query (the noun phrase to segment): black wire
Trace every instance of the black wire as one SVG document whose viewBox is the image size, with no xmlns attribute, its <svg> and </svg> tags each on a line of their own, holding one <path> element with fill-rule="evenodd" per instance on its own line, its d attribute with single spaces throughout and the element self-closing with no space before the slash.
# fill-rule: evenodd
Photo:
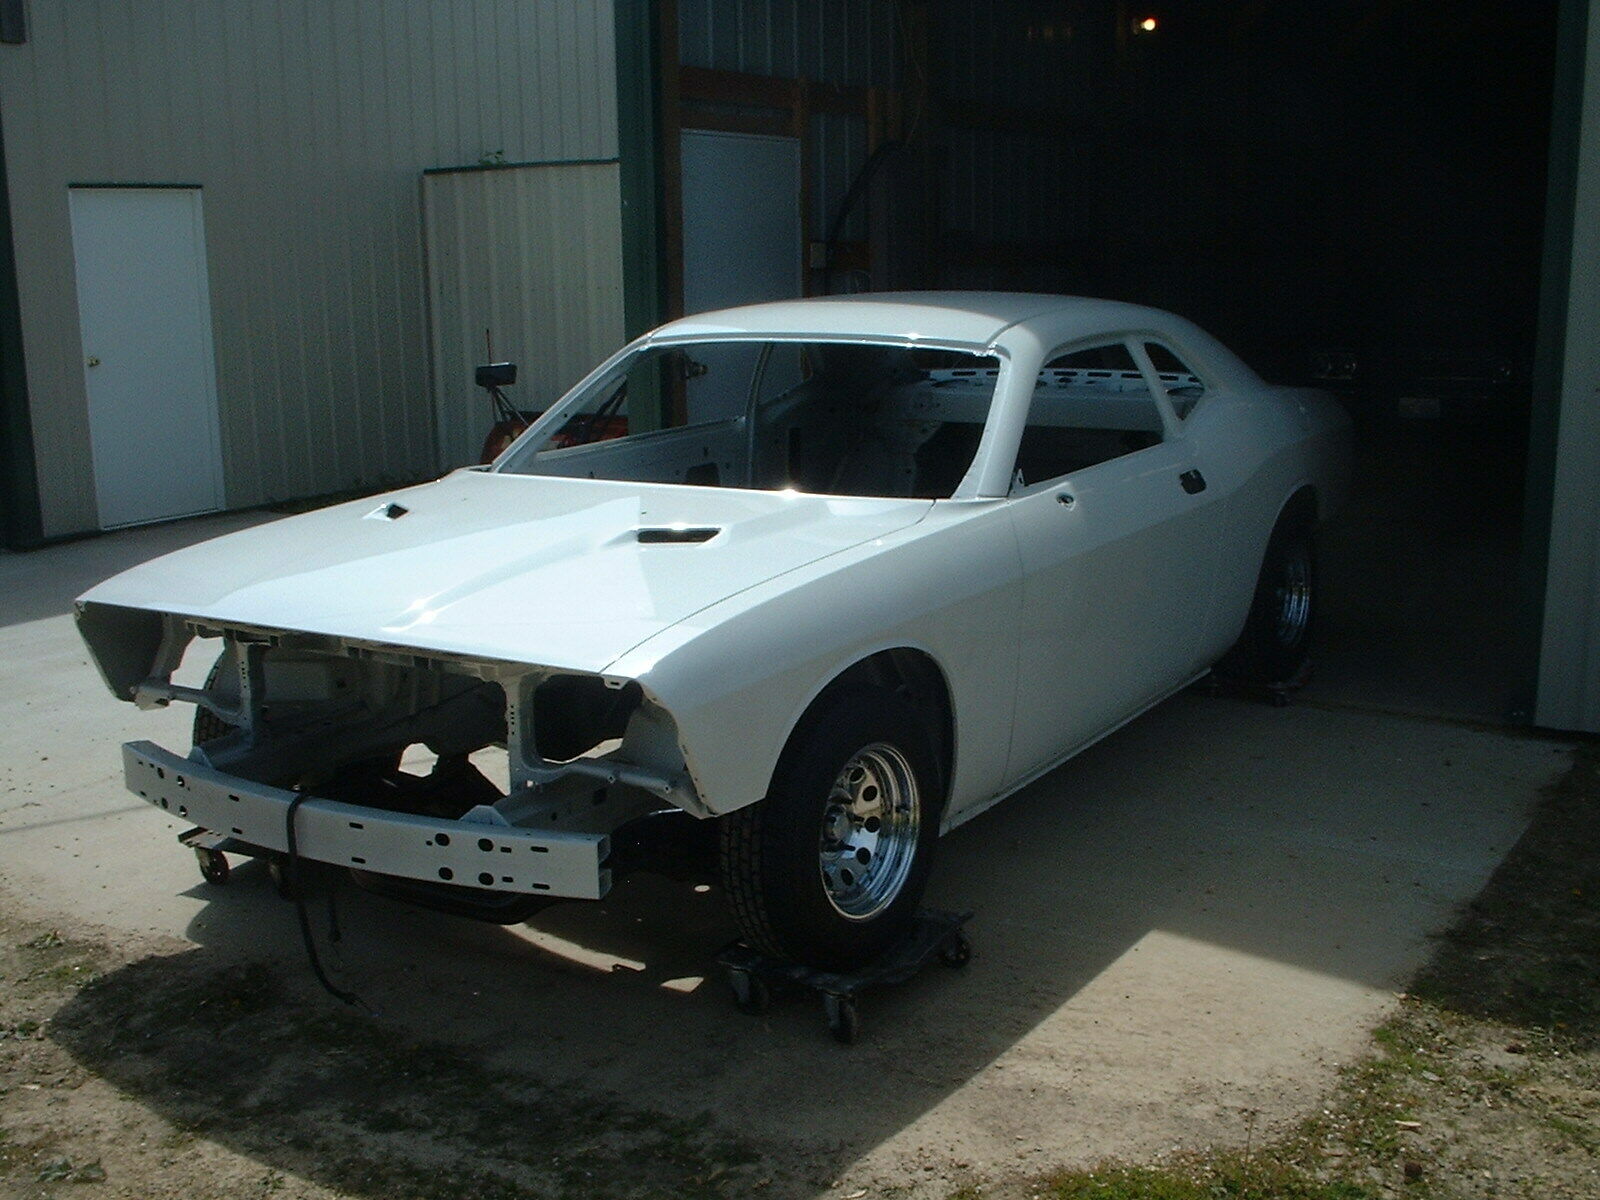
<svg viewBox="0 0 1600 1200">
<path fill-rule="evenodd" d="M 303 941 L 311 967 L 318 981 L 327 992 L 347 1005 L 359 1007 L 370 1013 L 371 1009 L 354 993 L 337 987 L 326 974 L 316 948 L 301 880 L 295 818 L 300 805 L 312 797 L 310 793 L 299 793 L 290 802 L 286 811 L 287 864 L 289 885 L 296 910 Z M 335 941 L 338 941 L 336 912 L 330 905 L 330 920 Z"/>
<path fill-rule="evenodd" d="M 602 421 L 609 419 L 620 407 L 627 395 L 627 384 L 625 379 L 618 390 L 614 393 L 590 415 L 576 444 L 581 445 L 589 444 L 593 440 L 593 436 Z"/>
<path fill-rule="evenodd" d="M 894 153 L 903 148 L 903 143 L 896 140 L 889 140 L 880 144 L 864 163 L 844 195 L 828 231 L 824 246 L 824 259 L 822 267 L 824 293 L 830 292 L 833 272 L 833 262 L 847 219 L 863 195 L 870 180 L 882 164 Z"/>
</svg>

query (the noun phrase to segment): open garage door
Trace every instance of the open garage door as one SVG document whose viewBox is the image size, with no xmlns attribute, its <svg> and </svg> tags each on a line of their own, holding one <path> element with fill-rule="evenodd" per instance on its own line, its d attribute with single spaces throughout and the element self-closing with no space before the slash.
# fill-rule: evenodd
<svg viewBox="0 0 1600 1200">
<path fill-rule="evenodd" d="M 811 19 L 774 0 L 675 0 L 666 43 L 665 138 L 696 128 L 798 136 L 807 294 L 893 287 L 1065 292 L 1147 303 L 1194 319 L 1275 381 L 1328 388 L 1342 397 L 1357 420 L 1356 498 L 1321 541 L 1325 600 L 1314 694 L 1325 701 L 1489 720 L 1531 720 L 1531 653 L 1518 579 L 1528 570 L 1523 525 L 1558 4 L 1426 6 L 1396 3 L 1127 5 L 1119 2 L 861 0 L 844 20 Z M 691 236 L 687 170 L 680 245 L 667 230 L 668 272 L 682 268 L 681 311 L 694 307 L 691 281 L 713 261 Z M 679 175 L 670 164 L 662 181 L 670 197 Z"/>
</svg>

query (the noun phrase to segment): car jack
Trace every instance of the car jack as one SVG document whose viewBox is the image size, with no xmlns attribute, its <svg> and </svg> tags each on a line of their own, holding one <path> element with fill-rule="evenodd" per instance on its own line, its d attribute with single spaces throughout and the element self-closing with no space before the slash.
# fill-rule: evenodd
<svg viewBox="0 0 1600 1200">
<path fill-rule="evenodd" d="M 767 1010 L 775 992 L 783 990 L 809 990 L 821 995 L 827 1027 L 838 1041 L 852 1045 L 860 1036 L 859 994 L 873 987 L 902 983 L 913 977 L 936 957 L 947 966 L 961 968 L 971 959 L 971 947 L 962 927 L 974 914 L 930 910 L 919 911 L 905 935 L 874 961 L 856 971 L 840 973 L 822 971 L 797 963 L 765 956 L 742 942 L 735 942 L 718 955 L 716 963 L 726 970 L 739 1009 L 757 1015 Z"/>
</svg>

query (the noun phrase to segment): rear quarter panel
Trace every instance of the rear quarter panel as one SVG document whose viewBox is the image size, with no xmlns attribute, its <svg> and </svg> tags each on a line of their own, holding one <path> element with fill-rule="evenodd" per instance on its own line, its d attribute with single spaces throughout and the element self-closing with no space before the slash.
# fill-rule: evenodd
<svg viewBox="0 0 1600 1200">
<path fill-rule="evenodd" d="M 1235 643 L 1246 622 L 1268 540 L 1286 504 L 1304 486 L 1315 489 L 1320 520 L 1341 507 L 1348 492 L 1349 456 L 1349 418 L 1334 400 L 1321 392 L 1265 386 L 1221 397 L 1197 409 L 1185 434 L 1199 443 L 1208 481 L 1227 490 L 1229 507 L 1223 544 L 1218 547 L 1219 566 L 1204 655 L 1213 662 Z"/>
</svg>

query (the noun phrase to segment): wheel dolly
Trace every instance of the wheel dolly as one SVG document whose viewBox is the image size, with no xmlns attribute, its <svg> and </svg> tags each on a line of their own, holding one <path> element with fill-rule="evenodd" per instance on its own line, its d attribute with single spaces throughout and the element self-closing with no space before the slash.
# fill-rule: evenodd
<svg viewBox="0 0 1600 1200">
<path fill-rule="evenodd" d="M 1230 695 L 1264 700 L 1276 707 L 1288 707 L 1293 694 L 1305 686 L 1311 679 L 1311 665 L 1308 659 L 1289 679 L 1270 683 L 1256 682 L 1222 673 L 1215 669 L 1196 683 L 1195 688 L 1214 698 Z"/>
<path fill-rule="evenodd" d="M 905 983 L 936 957 L 946 965 L 957 969 L 970 961 L 971 947 L 962 927 L 974 914 L 919 910 L 906 934 L 873 962 L 856 971 L 845 973 L 820 971 L 798 963 L 768 957 L 739 941 L 720 952 L 715 961 L 726 970 L 739 1009 L 755 1015 L 766 1011 L 776 990 L 810 990 L 821 995 L 826 1023 L 835 1040 L 853 1045 L 860 1036 L 859 994 L 875 986 Z"/>
<path fill-rule="evenodd" d="M 241 840 L 235 837 L 197 827 L 178 835 L 178 842 L 195 853 L 203 879 L 208 883 L 217 886 L 227 885 L 231 873 L 227 853 L 265 860 L 275 888 L 281 897 L 289 898 L 291 890 L 284 855 Z"/>
</svg>

